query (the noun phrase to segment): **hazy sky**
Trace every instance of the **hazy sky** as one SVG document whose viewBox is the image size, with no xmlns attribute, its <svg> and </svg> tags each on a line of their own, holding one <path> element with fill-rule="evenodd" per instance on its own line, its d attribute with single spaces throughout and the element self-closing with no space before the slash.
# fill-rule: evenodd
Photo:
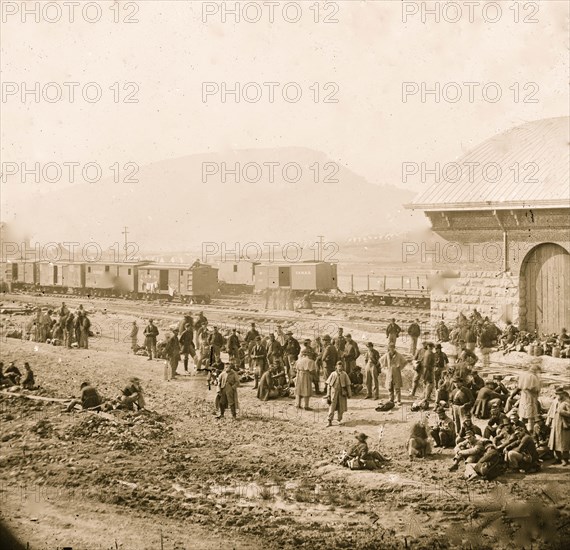
<svg viewBox="0 0 570 550">
<path fill-rule="evenodd" d="M 21 14 L 2 13 L 1 58 L 3 89 L 1 130 L 3 163 L 97 162 L 109 176 L 111 164 L 132 162 L 139 165 L 188 154 L 258 147 L 302 146 L 319 150 L 372 181 L 401 185 L 402 162 L 449 162 L 490 136 L 526 121 L 568 114 L 568 5 L 566 1 L 531 2 L 519 7 L 517 24 L 514 2 L 500 1 L 502 12 L 497 23 L 485 22 L 482 16 L 495 19 L 497 11 L 491 6 L 483 13 L 484 0 L 473 8 L 474 23 L 470 23 L 468 7 L 463 2 L 460 22 L 446 22 L 458 12 L 443 9 L 444 2 L 428 2 L 429 8 L 439 7 L 442 18 L 438 24 L 431 15 L 424 24 L 420 13 L 426 5 L 394 1 L 343 1 L 320 5 L 318 17 L 338 19 L 339 23 L 315 23 L 315 2 L 294 2 L 303 9 L 299 23 L 284 21 L 281 4 L 275 8 L 275 23 L 268 23 L 269 7 L 262 2 L 251 2 L 261 9 L 261 21 L 236 23 L 229 13 L 225 24 L 219 11 L 202 23 L 203 2 L 147 0 L 128 3 L 99 2 L 103 14 L 99 23 L 84 22 L 80 9 L 70 25 L 65 10 L 59 23 L 21 21 Z M 236 104 L 232 96 L 222 103 L 219 93 L 202 102 L 203 82 L 249 83 L 278 82 L 274 104 L 269 103 L 266 86 L 259 102 Z M 402 83 L 460 83 L 464 98 L 455 103 L 428 97 L 424 103 L 417 94 L 402 102 Z M 35 193 L 40 186 L 12 176 L 2 186 L 4 216 L 13 215 L 13 199 L 24 192 Z M 32 93 L 21 103 L 22 82 L 30 89 L 37 83 L 57 82 L 63 92 L 62 101 L 34 103 Z M 98 82 L 103 92 L 102 101 L 91 104 L 79 97 L 71 104 L 65 82 L 79 82 L 78 96 L 87 82 Z M 495 104 L 484 100 L 478 86 L 471 104 L 464 82 L 499 83 L 503 98 Z M 115 104 L 110 86 L 114 83 L 136 82 L 138 103 L 122 103 L 126 91 L 121 91 L 121 102 Z M 287 82 L 297 82 L 304 94 L 298 103 L 286 103 L 280 92 Z M 137 24 L 113 23 L 114 13 L 124 19 L 136 9 Z M 404 186 L 419 191 L 423 187 L 419 178 L 411 178 Z M 323 96 L 334 90 L 339 103 L 322 103 Z M 403 22 L 402 10 L 421 10 Z M 313 84 L 318 83 L 320 102 L 314 102 Z M 513 85 L 520 87 L 519 102 L 515 101 Z M 522 101 L 534 91 L 535 104 Z M 287 14 L 292 21 L 296 12 L 293 6 Z M 245 16 L 255 17 L 255 5 Z M 52 98 L 57 87 L 45 90 Z M 64 175 L 57 185 L 68 184 Z M 206 3 L 211 10 L 219 3 Z"/>
</svg>

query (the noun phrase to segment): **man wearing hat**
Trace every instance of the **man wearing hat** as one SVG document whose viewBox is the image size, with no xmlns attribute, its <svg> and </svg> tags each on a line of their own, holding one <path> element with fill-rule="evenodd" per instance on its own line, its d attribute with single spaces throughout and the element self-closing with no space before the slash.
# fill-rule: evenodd
<svg viewBox="0 0 570 550">
<path fill-rule="evenodd" d="M 344 350 L 342 354 L 342 358 L 345 366 L 345 373 L 349 376 L 356 365 L 356 361 L 360 355 L 360 351 L 357 343 L 352 339 L 351 334 L 346 334 L 346 342 Z"/>
<path fill-rule="evenodd" d="M 387 353 L 380 358 L 380 365 L 386 374 L 386 379 L 385 383 L 390 395 L 390 401 L 394 402 L 394 393 L 397 400 L 397 404 L 401 405 L 401 396 L 402 378 L 401 369 L 404 368 L 407 362 L 403 355 L 397 352 L 395 343 L 389 344 Z"/>
<path fill-rule="evenodd" d="M 488 380 L 484 382 L 484 386 L 478 391 L 474 406 L 473 413 L 477 418 L 484 419 L 488 418 L 491 406 L 500 406 L 504 397 L 502 395 L 495 391 L 496 383 L 492 380 Z"/>
<path fill-rule="evenodd" d="M 478 391 L 485 386 L 485 381 L 479 374 L 479 370 L 477 367 L 473 367 L 470 374 L 470 378 L 468 386 L 474 395 L 477 395 Z"/>
<path fill-rule="evenodd" d="M 306 348 L 301 351 L 301 357 L 296 364 L 296 370 L 295 393 L 297 401 L 297 408 L 301 408 L 303 403 L 305 410 L 311 410 L 309 403 L 310 398 L 312 395 L 312 387 L 316 371 L 316 365 L 310 350 Z"/>
<path fill-rule="evenodd" d="M 153 356 L 156 357 L 157 350 L 156 349 L 157 337 L 159 332 L 158 328 L 154 324 L 153 319 L 149 319 L 148 324 L 145 328 L 143 333 L 145 337 L 145 347 L 147 351 L 148 355 L 148 360 L 152 360 Z"/>
<path fill-rule="evenodd" d="M 494 437 L 497 433 L 499 426 L 505 423 L 509 423 L 508 417 L 502 412 L 501 407 L 496 405 L 490 407 L 490 417 L 486 426 L 485 427 L 483 436 L 487 439 Z"/>
<path fill-rule="evenodd" d="M 470 410 L 475 400 L 471 392 L 464 382 L 462 378 L 456 376 L 453 380 L 454 388 L 451 393 L 450 398 L 452 405 L 452 413 L 456 428 L 456 432 L 460 432 L 465 413 Z"/>
<path fill-rule="evenodd" d="M 449 360 L 447 354 L 442 350 L 442 346 L 439 342 L 435 347 L 434 360 L 434 376 L 435 388 L 439 387 L 439 382 L 443 373 L 449 364 Z"/>
<path fill-rule="evenodd" d="M 451 448 L 455 446 L 455 426 L 453 420 L 447 416 L 446 411 L 443 407 L 438 407 L 436 411 L 438 418 L 437 424 L 429 432 L 435 443 L 435 447 Z"/>
<path fill-rule="evenodd" d="M 472 417 L 470 412 L 466 412 L 464 415 L 463 421 L 461 429 L 457 434 L 455 442 L 456 445 L 460 443 L 466 439 L 468 432 L 473 432 L 476 436 L 480 437 L 482 436 L 482 432 L 480 428 L 472 422 Z"/>
<path fill-rule="evenodd" d="M 501 375 L 495 375 L 494 374 L 493 379 L 496 385 L 495 390 L 498 394 L 499 393 L 505 397 L 505 400 L 509 395 L 509 391 L 503 382 L 504 377 Z"/>
<path fill-rule="evenodd" d="M 458 470 L 460 461 L 464 461 L 467 463 L 476 463 L 483 455 L 485 450 L 483 441 L 478 439 L 472 430 L 466 433 L 466 439 L 455 447 L 455 455 L 453 459 L 453 464 L 449 467 L 449 471 L 454 471 Z"/>
<path fill-rule="evenodd" d="M 167 365 L 165 368 L 165 380 L 175 379 L 177 368 L 180 360 L 180 345 L 178 337 L 178 329 L 176 328 L 172 330 L 172 335 L 166 343 L 165 352 L 167 359 Z"/>
<path fill-rule="evenodd" d="M 332 342 L 331 336 L 327 334 L 323 338 L 323 350 L 321 354 L 321 359 L 326 371 L 326 379 L 334 372 L 336 363 L 339 359 L 338 351 Z"/>
<path fill-rule="evenodd" d="M 299 342 L 293 337 L 293 332 L 289 330 L 286 334 L 286 338 L 284 348 L 284 356 L 286 364 L 287 374 L 290 383 L 295 376 L 295 365 L 298 359 L 301 349 Z"/>
<path fill-rule="evenodd" d="M 356 435 L 358 443 L 353 446 L 348 453 L 348 457 L 352 459 L 357 458 L 362 461 L 366 460 L 369 450 L 367 442 L 368 437 L 365 433 L 361 433 Z"/>
<path fill-rule="evenodd" d="M 387 326 L 386 331 L 386 335 L 388 339 L 388 343 L 392 343 L 395 345 L 398 337 L 402 330 L 396 322 L 395 318 L 392 318 L 390 323 Z"/>
<path fill-rule="evenodd" d="M 253 389 L 257 390 L 261 376 L 263 375 L 266 369 L 266 349 L 263 345 L 261 341 L 261 336 L 257 335 L 254 340 L 254 343 L 250 351 L 252 366 L 254 372 L 255 384 Z"/>
<path fill-rule="evenodd" d="M 408 329 L 408 334 L 410 337 L 410 353 L 412 357 L 414 357 L 417 349 L 417 345 L 418 339 L 421 334 L 421 331 L 419 319 L 417 319 L 411 323 Z"/>
<path fill-rule="evenodd" d="M 343 328 L 339 326 L 337 335 L 334 340 L 334 344 L 338 352 L 340 358 L 342 355 L 344 351 L 346 343 L 346 339 L 343 333 Z"/>
<path fill-rule="evenodd" d="M 508 465 L 511 469 L 518 470 L 522 473 L 531 472 L 535 472 L 540 469 L 539 458 L 535 443 L 531 435 L 529 435 L 524 426 L 517 426 L 515 429 L 516 441 L 505 448 L 506 454 L 506 460 Z"/>
<path fill-rule="evenodd" d="M 556 398 L 552 403 L 548 411 L 546 423 L 551 429 L 548 445 L 549 449 L 553 451 L 556 458 L 555 464 L 562 463 L 565 467 L 570 464 L 569 458 L 570 454 L 570 395 L 562 386 L 558 386 L 555 391 Z"/>
<path fill-rule="evenodd" d="M 211 347 L 214 358 L 217 360 L 220 358 L 221 349 L 224 344 L 224 339 L 222 335 L 219 331 L 217 326 L 213 326 L 213 332 L 209 336 L 208 343 Z"/>
<path fill-rule="evenodd" d="M 379 400 L 379 391 L 378 384 L 379 368 L 380 354 L 374 347 L 373 342 L 368 342 L 366 345 L 367 349 L 365 356 L 365 365 L 364 376 L 367 393 L 365 399 L 372 399 L 372 388 L 374 391 L 374 399 Z"/>
<path fill-rule="evenodd" d="M 246 333 L 245 340 L 248 344 L 255 342 L 255 339 L 260 335 L 257 329 L 256 330 L 256 325 L 253 321 L 250 326 L 251 326 L 250 330 Z"/>
<path fill-rule="evenodd" d="M 240 342 L 239 338 L 237 334 L 237 329 L 233 328 L 227 342 L 227 348 L 229 357 L 234 359 L 237 357 L 240 346 Z"/>
</svg>

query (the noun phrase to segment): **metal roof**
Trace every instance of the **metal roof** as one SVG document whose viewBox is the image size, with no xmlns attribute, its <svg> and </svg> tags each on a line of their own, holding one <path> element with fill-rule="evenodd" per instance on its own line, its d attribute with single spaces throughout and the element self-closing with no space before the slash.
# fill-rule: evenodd
<svg viewBox="0 0 570 550">
<path fill-rule="evenodd" d="M 528 208 L 570 208 L 570 117 L 559 117 L 531 122 L 511 129 L 484 142 L 453 163 L 441 166 L 441 179 L 418 196 L 407 208 L 429 211 L 452 210 L 480 210 Z"/>
</svg>

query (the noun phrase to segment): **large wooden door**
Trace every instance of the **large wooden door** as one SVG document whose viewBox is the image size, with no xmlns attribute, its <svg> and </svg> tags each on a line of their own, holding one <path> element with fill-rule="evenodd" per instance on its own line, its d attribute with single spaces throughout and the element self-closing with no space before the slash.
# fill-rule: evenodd
<svg viewBox="0 0 570 550">
<path fill-rule="evenodd" d="M 531 251 L 523 266 L 526 286 L 527 330 L 537 330 L 541 333 L 559 333 L 561 328 L 570 328 L 570 255 L 561 246 L 549 243 L 537 247 Z"/>
</svg>

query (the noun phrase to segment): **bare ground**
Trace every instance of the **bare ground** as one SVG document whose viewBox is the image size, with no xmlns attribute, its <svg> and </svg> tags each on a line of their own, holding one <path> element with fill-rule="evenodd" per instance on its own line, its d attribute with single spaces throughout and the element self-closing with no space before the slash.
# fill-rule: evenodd
<svg viewBox="0 0 570 550">
<path fill-rule="evenodd" d="M 172 382 L 163 381 L 163 363 L 128 354 L 129 342 L 115 327 L 127 326 L 130 321 L 152 314 L 165 327 L 180 317 L 180 305 L 137 304 L 120 301 L 96 302 L 87 306 L 98 310 L 91 317 L 101 332 L 88 350 L 73 350 L 3 338 L 1 360 L 32 363 L 43 397 L 66 398 L 76 394 L 83 379 L 95 383 L 103 395 L 113 398 L 131 375 L 141 377 L 151 413 L 121 413 L 111 420 L 94 413 L 63 414 L 60 403 L 26 399 L 0 393 L 0 467 L 2 518 L 31 549 L 64 547 L 144 549 L 285 548 L 531 548 L 563 548 L 570 535 L 568 484 L 570 470 L 546 464 L 542 472 L 535 475 L 509 474 L 491 482 L 465 483 L 460 472 L 448 473 L 450 451 L 439 452 L 427 460 L 410 463 L 403 448 L 411 424 L 421 417 L 409 410 L 410 401 L 387 414 L 373 411 L 376 404 L 359 396 L 351 400 L 344 425 L 326 429 L 326 406 L 318 396 L 312 399 L 313 412 L 298 412 L 289 398 L 261 405 L 248 383 L 240 388 L 240 419 L 217 421 L 212 417 L 214 390 L 209 392 L 203 375 L 183 376 Z M 206 313 L 214 322 L 243 323 L 253 320 L 291 319 L 299 333 L 308 333 L 327 316 L 286 312 L 267 314 L 246 303 L 250 309 L 209 308 Z M 353 443 L 355 434 L 364 431 L 372 446 L 393 459 L 382 471 L 351 471 L 337 465 L 336 456 Z M 396 311 L 363 312 L 355 308 L 349 315 L 336 310 L 329 315 L 350 330 L 362 330 L 357 336 L 383 344 L 379 327 L 362 317 L 404 317 Z M 567 362 L 544 361 L 552 383 L 568 378 Z M 528 360 L 521 356 L 502 358 L 497 354 L 497 361 L 510 361 L 510 367 L 495 362 L 490 370 L 517 374 L 518 366 Z M 27 318 L 12 315 L 11 322 L 20 323 Z M 57 304 L 59 300 L 48 297 L 37 300 Z M 550 387 L 543 394 L 545 404 L 552 393 Z"/>
</svg>

